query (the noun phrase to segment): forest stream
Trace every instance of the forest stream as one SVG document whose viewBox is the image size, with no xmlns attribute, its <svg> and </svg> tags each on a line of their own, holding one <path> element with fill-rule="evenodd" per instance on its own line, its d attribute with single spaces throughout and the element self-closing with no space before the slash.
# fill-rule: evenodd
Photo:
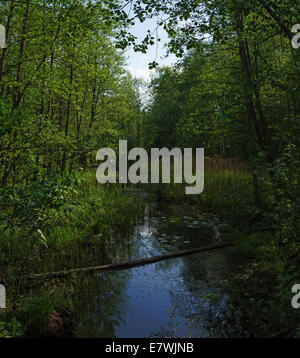
<svg viewBox="0 0 300 358">
<path fill-rule="evenodd" d="M 232 267 L 230 257 L 233 252 L 229 249 L 195 254 L 122 271 L 104 272 L 98 273 L 92 289 L 77 309 L 74 333 L 75 337 L 136 338 L 150 337 L 155 338 L 180 337 L 214 337 L 226 334 L 214 329 L 216 322 L 221 322 L 224 314 L 228 308 L 228 275 Z M 123 256 L 119 255 L 115 260 L 122 261 L 140 259 L 182 250 L 190 249 L 222 242 L 222 233 L 226 228 L 226 223 L 222 222 L 217 216 L 200 214 L 188 206 L 175 204 L 157 202 L 150 194 L 131 190 L 128 195 L 134 195 L 143 201 L 145 208 L 144 218 L 137 218 L 136 226 L 127 243 L 127 248 Z"/>
</svg>

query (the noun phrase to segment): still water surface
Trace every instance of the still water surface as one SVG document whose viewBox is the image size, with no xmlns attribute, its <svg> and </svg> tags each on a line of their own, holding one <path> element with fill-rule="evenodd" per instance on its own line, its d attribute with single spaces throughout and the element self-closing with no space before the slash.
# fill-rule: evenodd
<svg viewBox="0 0 300 358">
<path fill-rule="evenodd" d="M 212 330 L 213 322 L 221 318 L 227 308 L 228 296 L 227 288 L 229 284 L 227 280 L 230 268 L 230 250 L 226 249 L 172 259 L 123 271 L 103 272 L 98 274 L 94 289 L 79 311 L 74 333 L 76 337 L 137 338 L 149 337 L 156 338 L 179 337 L 213 337 L 217 334 Z M 150 257 L 170 252 L 194 248 L 222 242 L 222 232 L 226 226 L 217 216 L 195 213 L 187 206 L 154 202 L 147 193 L 130 193 L 137 196 L 145 203 L 145 213 L 144 218 L 137 219 L 137 224 L 133 233 L 128 241 L 128 246 L 125 255 L 117 257 L 115 261 L 124 261 Z"/>
</svg>

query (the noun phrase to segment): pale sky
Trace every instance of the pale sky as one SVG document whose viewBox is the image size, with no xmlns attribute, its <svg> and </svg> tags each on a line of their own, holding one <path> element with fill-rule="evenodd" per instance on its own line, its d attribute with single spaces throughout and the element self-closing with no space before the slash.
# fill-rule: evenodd
<svg viewBox="0 0 300 358">
<path fill-rule="evenodd" d="M 129 49 L 126 51 L 127 63 L 127 69 L 131 72 L 133 76 L 142 78 L 149 81 L 151 72 L 148 67 L 148 64 L 155 61 L 160 65 L 158 66 L 167 65 L 172 65 L 178 60 L 175 55 L 170 55 L 165 59 L 166 52 L 167 52 L 163 45 L 168 41 L 168 37 L 166 33 L 163 28 L 158 28 L 158 35 L 161 40 L 158 44 L 158 52 L 156 44 L 149 48 L 147 54 L 144 54 L 140 52 L 134 52 L 133 49 Z M 139 41 L 143 40 L 147 34 L 148 29 L 154 31 L 157 25 L 155 19 L 150 19 L 142 23 L 138 23 L 132 27 L 131 31 L 133 35 L 137 37 Z M 157 59 L 156 56 L 156 51 L 157 53 Z"/>
</svg>

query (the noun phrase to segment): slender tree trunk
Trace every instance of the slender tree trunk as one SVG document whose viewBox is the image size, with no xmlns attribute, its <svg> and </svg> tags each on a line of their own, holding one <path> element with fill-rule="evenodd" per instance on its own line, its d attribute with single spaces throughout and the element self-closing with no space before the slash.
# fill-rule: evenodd
<svg viewBox="0 0 300 358">
<path fill-rule="evenodd" d="M 22 93 L 20 88 L 22 77 L 23 64 L 25 48 L 26 44 L 26 37 L 28 29 L 29 13 L 30 4 L 30 0 L 27 0 L 26 4 L 26 8 L 23 20 L 22 34 L 21 37 L 19 49 L 19 60 L 17 68 L 16 84 L 15 91 L 13 101 L 13 110 L 17 108 L 19 106 L 21 94 Z"/>
<path fill-rule="evenodd" d="M 65 124 L 65 135 L 67 138 L 69 131 L 70 118 L 71 108 L 72 94 L 73 76 L 73 64 L 71 64 L 70 71 L 69 90 L 69 92 L 67 104 L 66 123 Z M 66 168 L 66 152 L 65 150 L 63 154 L 62 165 L 62 170 L 63 172 Z"/>
</svg>

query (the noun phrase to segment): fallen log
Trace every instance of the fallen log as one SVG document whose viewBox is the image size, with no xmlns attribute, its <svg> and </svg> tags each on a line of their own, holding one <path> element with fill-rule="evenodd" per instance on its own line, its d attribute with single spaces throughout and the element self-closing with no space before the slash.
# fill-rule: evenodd
<svg viewBox="0 0 300 358">
<path fill-rule="evenodd" d="M 225 242 L 220 244 L 209 246 L 202 247 L 188 250 L 180 251 L 176 253 L 171 253 L 153 257 L 149 258 L 141 259 L 119 263 L 97 266 L 81 268 L 72 269 L 68 270 L 44 273 L 40 274 L 36 274 L 24 276 L 23 278 L 28 279 L 39 279 L 56 278 L 64 276 L 72 273 L 104 271 L 122 270 L 129 269 L 135 267 L 142 266 L 169 259 L 185 256 L 202 252 L 215 250 L 223 248 L 235 246 L 233 242 Z"/>
</svg>

